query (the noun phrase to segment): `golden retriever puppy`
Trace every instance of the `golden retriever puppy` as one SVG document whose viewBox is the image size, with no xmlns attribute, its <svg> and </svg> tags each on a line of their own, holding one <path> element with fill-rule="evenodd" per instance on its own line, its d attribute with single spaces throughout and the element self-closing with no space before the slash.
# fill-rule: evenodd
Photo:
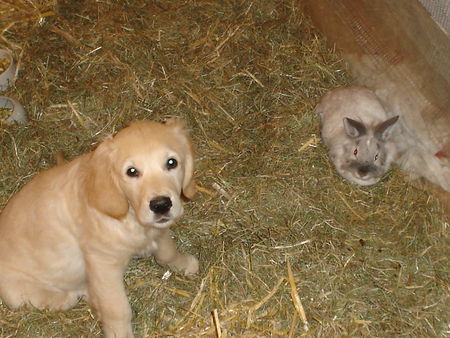
<svg viewBox="0 0 450 338">
<path fill-rule="evenodd" d="M 0 216 L 0 297 L 12 309 L 28 303 L 39 309 L 65 310 L 75 305 L 80 297 L 85 297 L 99 316 L 106 337 L 132 337 L 131 312 L 123 284 L 123 275 L 131 256 L 154 255 L 158 262 L 187 275 L 194 274 L 198 272 L 198 261 L 194 256 L 178 252 L 169 231 L 169 226 L 183 214 L 181 195 L 191 199 L 196 190 L 193 181 L 193 157 L 189 136 L 182 123 L 176 120 L 170 120 L 165 123 L 145 121 L 133 123 L 99 145 L 94 151 L 40 173 L 27 184 L 10 200 Z"/>
</svg>

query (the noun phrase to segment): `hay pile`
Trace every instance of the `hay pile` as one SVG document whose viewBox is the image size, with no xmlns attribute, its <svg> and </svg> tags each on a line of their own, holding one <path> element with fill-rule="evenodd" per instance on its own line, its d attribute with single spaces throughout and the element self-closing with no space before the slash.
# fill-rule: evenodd
<svg viewBox="0 0 450 338">
<path fill-rule="evenodd" d="M 10 196 L 40 170 L 53 165 L 53 154 L 62 149 L 69 159 L 88 150 L 103 136 L 119 129 L 130 120 L 177 116 L 186 120 L 198 152 L 197 171 L 199 194 L 195 200 L 186 204 L 186 215 L 173 230 L 181 249 L 197 255 L 202 265 L 200 275 L 192 280 L 168 273 L 151 259 L 133 260 L 125 278 L 134 315 L 133 323 L 136 336 L 299 336 L 303 334 L 315 336 L 444 336 L 449 331 L 449 304 L 448 225 L 436 200 L 408 183 L 401 172 L 394 168 L 380 184 L 365 188 L 349 185 L 334 173 L 319 137 L 319 123 L 312 111 L 319 97 L 328 89 L 350 82 L 339 57 L 325 47 L 325 43 L 293 2 L 273 1 L 80 1 L 8 0 L 0 4 L 1 43 L 19 55 L 21 71 L 15 85 L 7 94 L 25 104 L 32 122 L 25 127 L 1 126 L 0 201 L 3 207 Z M 59 313 L 31 310 L 11 311 L 0 305 L 0 333 L 1 337 L 99 336 L 101 328 L 83 301 L 75 309 Z"/>
</svg>

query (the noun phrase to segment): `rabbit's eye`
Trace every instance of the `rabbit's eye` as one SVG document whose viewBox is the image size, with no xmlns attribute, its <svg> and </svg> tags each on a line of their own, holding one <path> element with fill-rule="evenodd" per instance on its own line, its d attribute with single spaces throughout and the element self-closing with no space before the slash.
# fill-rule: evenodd
<svg viewBox="0 0 450 338">
<path fill-rule="evenodd" d="M 356 148 L 353 153 L 355 157 L 356 155 L 357 157 L 358 151 Z"/>
<path fill-rule="evenodd" d="M 378 158 L 378 154 L 376 154 L 374 159 L 375 159 L 376 162 Z"/>
</svg>

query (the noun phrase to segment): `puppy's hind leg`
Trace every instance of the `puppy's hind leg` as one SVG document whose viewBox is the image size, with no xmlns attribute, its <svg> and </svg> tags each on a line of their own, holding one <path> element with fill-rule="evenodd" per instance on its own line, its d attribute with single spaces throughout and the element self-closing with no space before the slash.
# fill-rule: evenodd
<svg viewBox="0 0 450 338">
<path fill-rule="evenodd" d="M 24 305 L 30 305 L 39 309 L 60 310 L 66 310 L 76 305 L 82 293 L 74 291 L 65 291 L 49 286 L 43 284 L 37 281 L 31 281 L 24 279 L 11 279 L 3 279 L 0 283 L 0 296 L 7 306 L 14 309 Z"/>
<path fill-rule="evenodd" d="M 16 309 L 26 304 L 23 293 L 21 291 L 20 287 L 18 287 L 17 283 L 12 283 L 8 280 L 2 279 L 0 282 L 0 298 L 8 307 L 12 309 Z"/>
<path fill-rule="evenodd" d="M 82 295 L 80 292 L 72 291 L 65 291 L 46 287 L 42 287 L 39 289 L 34 289 L 38 292 L 30 296 L 30 304 L 37 308 L 41 309 L 60 310 L 64 311 L 69 309 L 75 306 L 78 302 Z"/>
</svg>

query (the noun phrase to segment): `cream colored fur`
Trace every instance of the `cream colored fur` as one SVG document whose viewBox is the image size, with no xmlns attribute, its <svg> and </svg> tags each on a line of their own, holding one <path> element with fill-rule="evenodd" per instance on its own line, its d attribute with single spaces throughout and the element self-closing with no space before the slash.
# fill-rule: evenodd
<svg viewBox="0 0 450 338">
<path fill-rule="evenodd" d="M 195 192 L 193 180 L 193 155 L 188 135 L 182 123 L 171 119 L 166 124 L 146 121 L 136 122 L 120 131 L 117 135 L 101 143 L 94 151 L 40 173 L 27 184 L 9 202 L 0 216 L 0 296 L 7 305 L 13 308 L 28 304 L 41 309 L 65 310 L 75 305 L 81 297 L 85 297 L 98 314 L 106 337 L 132 337 L 131 311 L 123 284 L 123 275 L 132 256 L 154 255 L 157 261 L 185 274 L 195 274 L 198 270 L 198 260 L 193 256 L 178 252 L 169 231 L 169 226 L 183 214 L 181 196 L 192 197 Z M 154 212 L 148 206 L 152 200 L 160 200 L 161 196 L 170 201 L 170 209 Z M 134 168 L 140 172 L 136 177 L 127 175 L 129 168 Z"/>
</svg>

